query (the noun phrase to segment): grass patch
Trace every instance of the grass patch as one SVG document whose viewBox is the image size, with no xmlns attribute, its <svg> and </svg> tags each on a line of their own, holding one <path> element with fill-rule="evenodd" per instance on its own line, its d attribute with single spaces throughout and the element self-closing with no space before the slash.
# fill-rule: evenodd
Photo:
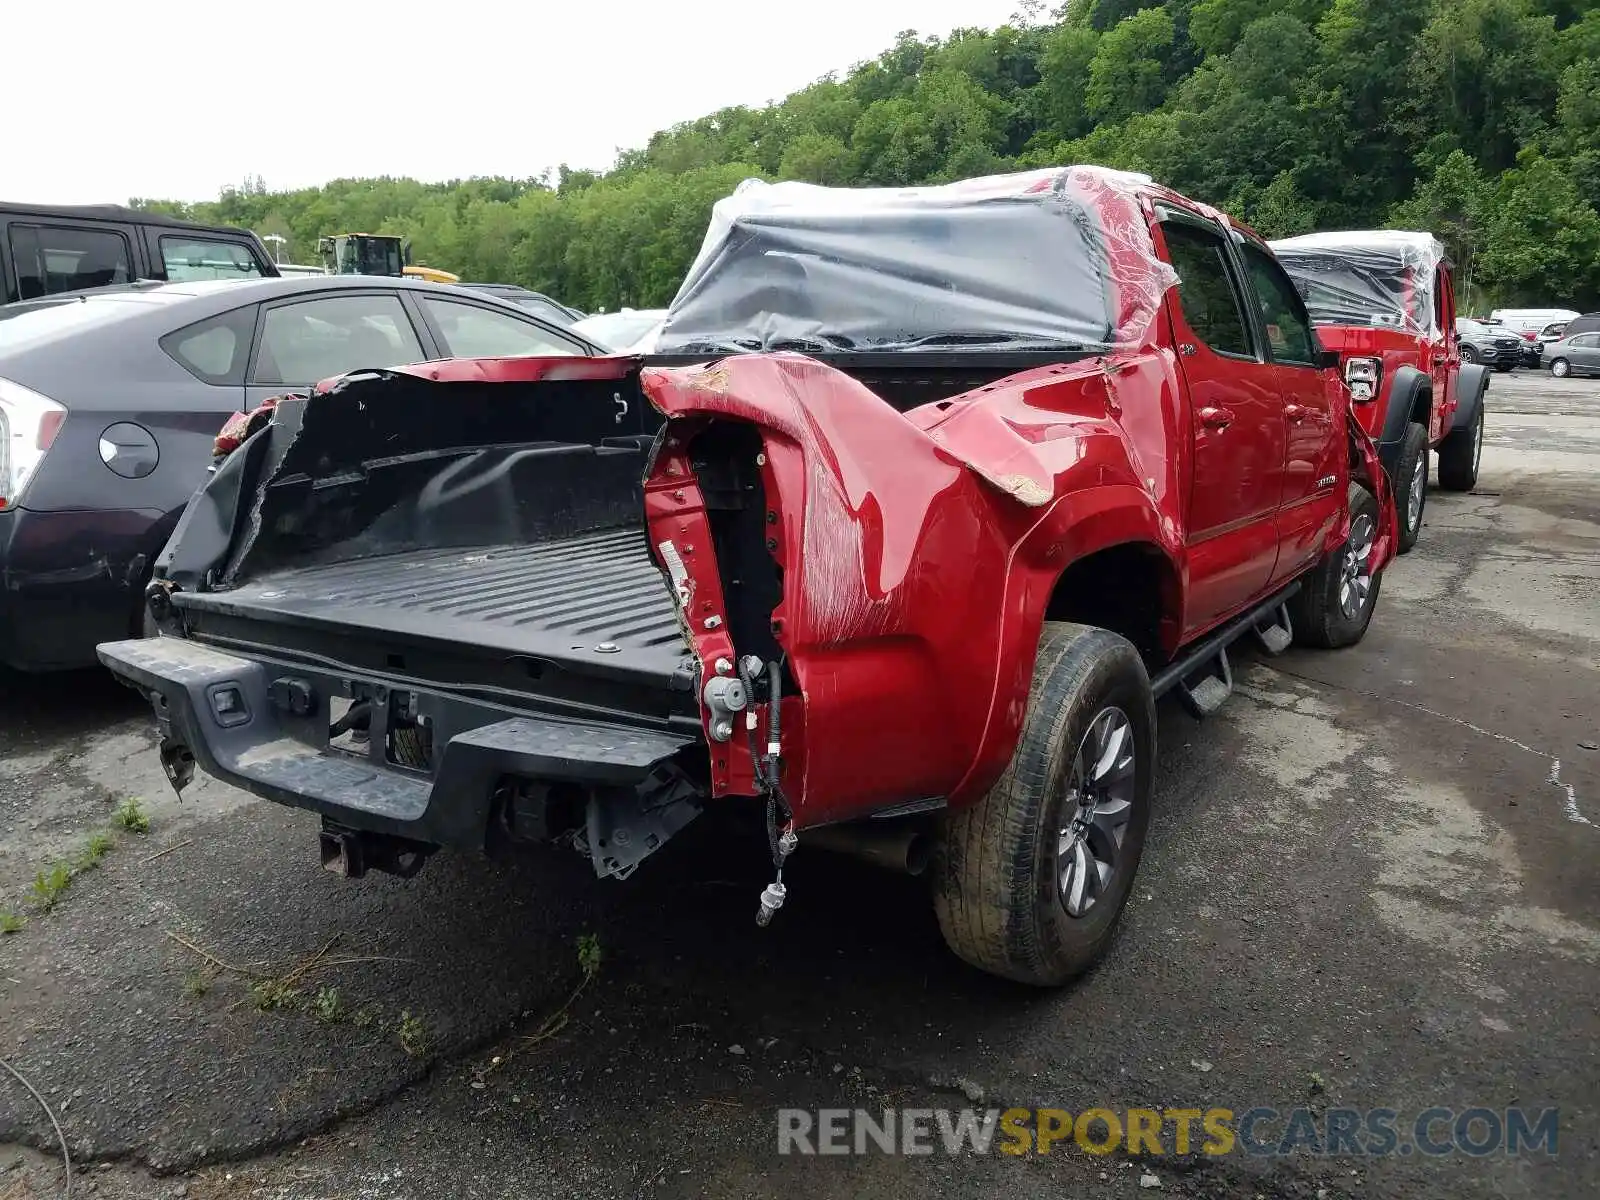
<svg viewBox="0 0 1600 1200">
<path fill-rule="evenodd" d="M 40 909 L 47 912 L 55 905 L 70 886 L 73 878 L 70 866 L 65 863 L 57 863 L 47 871 L 42 869 L 37 872 L 32 890 L 33 900 Z"/>
<path fill-rule="evenodd" d="M 95 869 L 115 845 L 114 836 L 104 830 L 91 835 L 79 857 L 78 864 L 80 870 Z"/>
<path fill-rule="evenodd" d="M 414 1058 L 423 1056 L 428 1050 L 431 1040 L 428 1030 L 422 1021 L 407 1011 L 402 1011 L 397 1028 L 398 1041 L 407 1055 Z"/>
<path fill-rule="evenodd" d="M 313 1012 L 317 1019 L 326 1023 L 340 1023 L 348 1017 L 348 1011 L 337 987 L 328 986 L 319 989 L 313 1003 Z"/>
<path fill-rule="evenodd" d="M 184 985 L 184 991 L 187 996 L 193 999 L 198 999 L 206 995 L 211 989 L 212 981 L 205 972 L 197 970 L 190 972 L 185 978 Z"/>
<path fill-rule="evenodd" d="M 0 912 L 0 935 L 19 933 L 26 923 L 26 917 L 10 911 Z"/>
<path fill-rule="evenodd" d="M 251 989 L 251 997 L 257 1009 L 264 1012 L 298 1007 L 300 997 L 299 990 L 279 979 L 269 979 L 254 984 Z"/>
<path fill-rule="evenodd" d="M 585 933 L 577 938 L 577 955 L 584 982 L 592 980 L 599 972 L 604 957 L 598 936 Z"/>
<path fill-rule="evenodd" d="M 128 832 L 138 834 L 148 833 L 150 826 L 149 817 L 143 812 L 139 798 L 129 797 L 113 813 L 113 823 Z"/>
<path fill-rule="evenodd" d="M 380 1026 L 382 1022 L 382 1012 L 377 1006 L 368 1004 L 356 1009 L 351 1017 L 352 1023 L 359 1029 L 367 1030 Z"/>
</svg>

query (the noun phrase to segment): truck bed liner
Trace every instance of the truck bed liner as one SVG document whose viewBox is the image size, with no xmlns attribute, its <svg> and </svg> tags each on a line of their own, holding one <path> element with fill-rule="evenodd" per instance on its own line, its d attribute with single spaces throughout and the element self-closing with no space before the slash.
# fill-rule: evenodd
<svg viewBox="0 0 1600 1200">
<path fill-rule="evenodd" d="M 176 594 L 173 601 L 181 608 L 288 624 L 358 627 L 363 633 L 442 641 L 505 654 L 570 660 L 575 653 L 626 664 L 630 670 L 672 675 L 687 654 L 671 593 L 649 555 L 642 529 L 612 529 L 537 544 L 420 550 L 276 571 L 226 592 Z"/>
</svg>

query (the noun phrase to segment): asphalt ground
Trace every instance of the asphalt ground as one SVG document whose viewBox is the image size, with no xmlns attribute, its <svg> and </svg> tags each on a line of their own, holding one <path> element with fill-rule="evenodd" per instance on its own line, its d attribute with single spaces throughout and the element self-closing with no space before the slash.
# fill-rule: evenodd
<svg viewBox="0 0 1600 1200">
<path fill-rule="evenodd" d="M 336 880 L 317 866 L 316 821 L 202 779 L 177 803 L 162 777 L 144 704 L 101 674 L 0 679 L 0 910 L 27 920 L 0 940 L 0 1055 L 42 1091 L 83 1167 L 75 1193 L 122 1197 L 1038 1196 L 1589 1198 L 1600 1192 L 1600 632 L 1600 384 L 1521 373 L 1493 378 L 1481 483 L 1471 495 L 1430 492 L 1420 545 L 1390 569 L 1368 638 L 1346 653 L 1240 654 L 1237 695 L 1204 725 L 1164 705 L 1155 822 L 1133 898 L 1109 958 L 1085 980 L 1056 994 L 1018 990 L 966 969 L 943 950 L 922 883 L 815 854 L 791 861 L 788 904 L 768 930 L 754 927 L 762 850 L 689 831 L 625 884 L 596 883 L 587 864 L 562 851 L 502 864 L 439 856 L 415 879 Z M 1395 1110 L 1400 1134 L 1394 1154 L 1231 1154 L 1127 1152 L 1093 1155 L 1065 1140 L 1048 1154 L 778 1155 L 778 1108 L 940 1108 L 1273 1109 L 1255 1143 L 1287 1141 L 1294 1108 L 1324 1133 L 1333 1110 Z M 1416 1113 L 1559 1109 L 1556 1153 L 1405 1155 Z M 19 1084 L 0 1071 L 0 1200 L 59 1195 L 62 1179 L 49 1120 Z M 95 832 L 111 829 L 96 867 L 76 870 L 47 910 L 34 884 L 58 862 L 83 863 Z M 149 832 L 118 829 L 113 812 L 136 796 Z M 586 977 L 579 944 L 601 957 Z"/>
</svg>

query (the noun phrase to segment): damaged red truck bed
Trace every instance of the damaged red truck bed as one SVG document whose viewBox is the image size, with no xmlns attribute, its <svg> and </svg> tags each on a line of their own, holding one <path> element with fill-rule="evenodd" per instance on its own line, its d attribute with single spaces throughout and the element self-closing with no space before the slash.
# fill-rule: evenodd
<svg viewBox="0 0 1600 1200">
<path fill-rule="evenodd" d="M 324 865 L 411 873 L 438 847 L 495 851 L 519 841 L 571 843 L 605 876 L 625 876 L 691 819 L 732 808 L 765 814 L 775 874 L 757 909 L 764 924 L 785 901 L 782 862 L 811 845 L 929 869 L 935 904 L 950 947 L 978 967 L 1035 984 L 1063 983 L 1102 954 L 1132 883 L 1150 814 L 1157 696 L 1173 690 L 1200 716 L 1231 691 L 1230 644 L 1347 646 L 1365 633 L 1394 544 L 1394 512 L 1372 442 L 1350 418 L 1348 393 L 1282 269 L 1254 233 L 1140 177 L 1080 166 L 923 189 L 867 191 L 749 183 L 720 204 L 651 359 L 464 361 L 350 375 L 261 415 L 196 496 L 158 565 L 150 607 L 165 636 L 101 646 L 102 661 L 155 702 L 168 774 L 181 789 L 195 765 L 268 798 L 321 813 Z"/>
</svg>

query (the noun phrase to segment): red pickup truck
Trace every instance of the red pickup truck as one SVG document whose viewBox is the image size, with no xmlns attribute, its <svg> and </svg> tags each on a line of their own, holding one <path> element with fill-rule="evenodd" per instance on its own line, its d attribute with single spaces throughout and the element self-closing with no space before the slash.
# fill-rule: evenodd
<svg viewBox="0 0 1600 1200">
<path fill-rule="evenodd" d="M 722 202 L 661 334 L 659 358 L 468 360 L 349 375 L 265 412 L 199 491 L 158 563 L 148 601 L 163 636 L 101 645 L 101 660 L 155 703 L 168 777 L 181 789 L 196 766 L 259 795 L 320 814 L 323 865 L 342 874 L 415 871 L 439 847 L 495 852 L 519 842 L 568 844 L 603 877 L 622 877 L 703 812 L 744 812 L 766 823 L 774 876 L 755 909 L 764 924 L 786 900 L 781 867 L 790 853 L 839 849 L 929 876 L 948 945 L 979 968 L 1042 986 L 1070 980 L 1102 954 L 1130 891 L 1151 816 L 1157 697 L 1170 690 L 1203 716 L 1232 690 L 1229 645 L 1248 635 L 1265 648 L 1349 646 L 1366 631 L 1394 545 L 1394 511 L 1375 452 L 1293 286 L 1263 242 L 1221 214 L 1135 176 L 1080 166 L 921 189 L 858 191 L 750 183 Z"/>
<path fill-rule="evenodd" d="M 1429 233 L 1383 230 L 1310 234 L 1270 243 L 1302 294 L 1323 345 L 1339 354 L 1362 427 L 1378 442 L 1379 455 L 1393 486 L 1399 520 L 1399 552 L 1409 551 L 1418 540 L 1428 484 L 1430 447 L 1439 450 L 1438 482 L 1445 490 L 1468 491 L 1476 484 L 1481 451 L 1489 368 L 1463 360 L 1457 334 L 1453 284 L 1444 246 Z"/>
</svg>

